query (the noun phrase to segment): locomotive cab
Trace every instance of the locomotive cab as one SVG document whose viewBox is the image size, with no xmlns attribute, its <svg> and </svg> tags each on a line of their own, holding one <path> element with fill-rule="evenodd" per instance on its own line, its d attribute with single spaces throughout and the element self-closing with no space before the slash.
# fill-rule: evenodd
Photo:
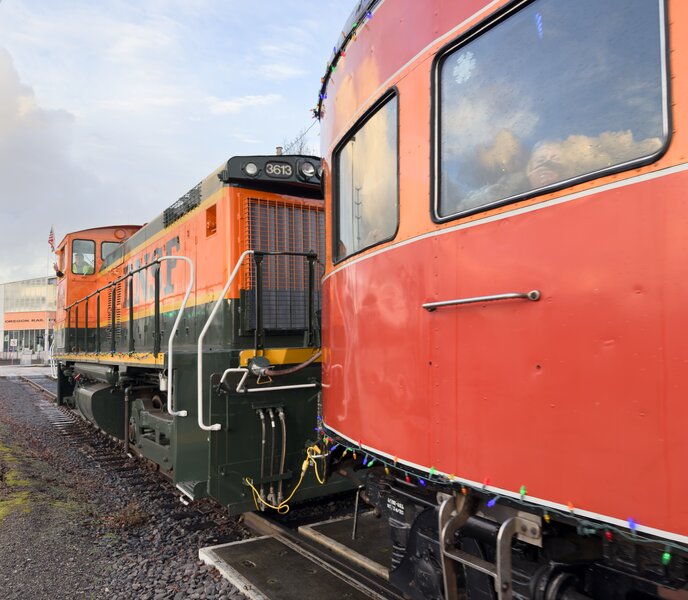
<svg viewBox="0 0 688 600">
<path fill-rule="evenodd" d="M 80 325 L 89 329 L 95 329 L 96 323 L 95 312 L 89 317 L 83 305 L 79 316 L 79 308 L 75 303 L 98 289 L 99 281 L 98 273 L 122 242 L 139 230 L 141 226 L 126 225 L 120 226 L 101 227 L 73 232 L 66 235 L 55 250 L 56 260 L 54 267 L 58 278 L 55 352 L 61 352 L 79 349 L 79 341 L 75 336 L 73 340 L 68 339 L 71 330 L 78 329 Z"/>
</svg>

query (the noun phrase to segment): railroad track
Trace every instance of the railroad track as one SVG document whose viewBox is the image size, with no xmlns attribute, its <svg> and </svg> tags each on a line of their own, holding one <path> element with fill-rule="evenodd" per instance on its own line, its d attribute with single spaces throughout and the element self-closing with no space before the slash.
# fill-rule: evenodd
<svg viewBox="0 0 688 600">
<path fill-rule="evenodd" d="M 35 380 L 24 376 L 19 376 L 19 380 L 29 385 L 49 398 L 53 400 L 57 397 L 55 393 L 41 385 Z"/>
<path fill-rule="evenodd" d="M 281 554 L 279 547 L 289 549 L 295 559 L 303 566 L 292 567 L 293 571 L 304 573 L 323 573 L 319 576 L 322 580 L 326 573 L 340 582 L 338 590 L 343 598 L 370 598 L 376 600 L 403 600 L 403 596 L 394 590 L 386 580 L 386 569 L 333 540 L 329 544 L 326 536 L 304 535 L 299 520 L 289 525 L 259 513 L 248 513 L 243 516 L 243 524 L 261 539 L 268 538 L 276 543 L 268 549 L 260 550 L 268 562 L 272 561 L 268 554 L 274 552 Z M 42 394 L 49 402 L 41 403 L 40 409 L 61 434 L 65 436 L 71 444 L 101 467 L 117 473 L 140 491 L 143 487 L 148 494 L 158 492 L 158 487 L 168 480 L 160 474 L 152 480 L 147 461 L 133 461 L 131 456 L 124 453 L 121 442 L 105 434 L 66 407 L 59 407 L 52 403 L 56 398 L 56 394 L 33 379 L 21 376 L 20 380 Z M 236 586 L 253 599 L 268 600 L 283 600 L 284 595 L 270 595 L 269 587 L 259 590 L 236 571 L 223 565 L 218 553 L 219 545 L 201 549 L 199 554 L 202 560 L 214 566 Z M 220 506 L 207 507 L 202 512 L 217 523 L 227 517 Z M 315 584 L 309 586 L 315 597 L 324 597 Z M 308 597 L 301 589 L 298 596 L 304 599 Z M 242 558 L 244 566 L 252 561 Z M 307 565 L 313 565 L 317 570 L 310 570 Z M 246 540 L 238 543 L 247 544 L 252 540 Z M 168 502 L 168 511 L 172 508 Z M 217 513 L 214 517 L 209 512 Z"/>
<path fill-rule="evenodd" d="M 247 513 L 244 517 L 244 524 L 261 536 L 268 536 L 294 552 L 307 561 L 330 573 L 347 585 L 366 597 L 378 600 L 403 600 L 403 596 L 396 591 L 386 580 L 386 569 L 381 569 L 380 566 L 355 552 L 347 552 L 345 547 L 332 539 L 330 543 L 321 535 L 318 541 L 303 534 L 301 528 L 288 527 L 274 519 L 258 513 Z M 279 600 L 278 596 L 264 596 L 270 600 Z"/>
</svg>

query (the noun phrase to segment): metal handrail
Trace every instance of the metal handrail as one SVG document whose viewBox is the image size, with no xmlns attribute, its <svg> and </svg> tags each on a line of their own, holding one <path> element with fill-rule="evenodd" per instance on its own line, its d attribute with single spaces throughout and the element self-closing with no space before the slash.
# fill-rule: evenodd
<svg viewBox="0 0 688 600">
<path fill-rule="evenodd" d="M 187 410 L 176 411 L 172 409 L 173 401 L 173 345 L 174 339 L 189 297 L 194 284 L 195 278 L 194 263 L 189 257 L 183 256 L 167 256 L 160 257 L 159 261 L 166 260 L 184 260 L 189 264 L 190 270 L 190 274 L 189 281 L 186 292 L 169 336 L 168 343 L 168 370 L 167 403 L 167 410 L 170 415 L 175 416 L 185 417 L 189 414 Z"/>
<path fill-rule="evenodd" d="M 448 306 L 469 304 L 486 302 L 511 299 L 526 299 L 532 301 L 538 301 L 541 297 L 541 292 L 538 290 L 534 290 L 524 293 L 508 293 L 457 299 L 422 304 L 422 308 L 432 312 L 438 308 Z"/>
<path fill-rule="evenodd" d="M 186 257 L 168 256 L 170 257 L 160 257 L 148 263 L 126 273 L 117 279 L 99 288 L 93 292 L 65 307 L 68 317 L 67 347 L 71 339 L 71 309 L 76 307 L 77 322 L 76 326 L 77 346 L 79 333 L 78 320 L 78 307 L 80 303 L 86 302 L 86 317 L 88 316 L 88 302 L 93 296 L 98 296 L 97 311 L 97 325 L 96 352 L 100 353 L 100 294 L 104 291 L 113 288 L 129 278 L 129 353 L 133 352 L 133 333 L 132 329 L 133 317 L 133 276 L 154 266 L 159 266 L 162 260 L 173 260 L 178 258 L 186 260 L 191 260 Z M 159 314 L 158 310 L 159 290 L 159 268 L 156 272 L 156 323 L 154 356 L 159 355 Z M 115 339 L 114 335 L 115 315 L 115 300 L 114 296 L 111 305 L 111 325 L 113 329 L 111 353 L 115 353 Z M 88 352 L 88 319 L 86 318 L 85 329 L 85 348 Z"/>
<path fill-rule="evenodd" d="M 256 352 L 263 349 L 263 336 L 261 286 L 261 272 L 262 258 L 266 256 L 300 256 L 306 258 L 309 262 L 309 290 L 307 322 L 308 338 L 308 343 L 313 344 L 314 310 L 313 300 L 314 292 L 314 263 L 317 258 L 317 254 L 313 252 L 275 251 L 264 251 L 246 250 L 240 256 L 229 278 L 215 303 L 198 339 L 197 362 L 197 389 L 198 423 L 200 428 L 206 431 L 216 431 L 221 429 L 221 424 L 212 424 L 208 426 L 203 423 L 203 375 L 202 371 L 203 361 L 203 340 L 217 312 L 241 266 L 245 258 L 250 255 L 254 256 L 256 271 L 256 311 L 255 344 Z M 268 389 L 277 390 L 317 387 L 317 384 L 299 384 L 299 385 L 268 388 L 261 388 L 262 392 Z M 259 391 L 242 387 L 245 383 L 247 374 L 244 374 L 237 391 Z M 236 371 L 228 370 L 223 375 L 223 380 L 227 373 Z"/>
<path fill-rule="evenodd" d="M 199 336 L 198 342 L 197 361 L 197 419 L 199 427 L 205 431 L 217 431 L 221 429 L 221 424 L 212 424 L 208 426 L 203 423 L 203 372 L 202 368 L 203 360 L 203 340 L 209 328 L 241 266 L 245 258 L 250 255 L 254 254 L 254 250 L 246 250 L 240 256 L 223 289 L 215 303 L 211 312 Z"/>
</svg>

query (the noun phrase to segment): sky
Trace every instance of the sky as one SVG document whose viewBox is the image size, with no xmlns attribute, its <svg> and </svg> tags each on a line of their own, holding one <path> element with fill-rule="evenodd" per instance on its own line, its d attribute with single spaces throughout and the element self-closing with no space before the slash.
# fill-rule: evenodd
<svg viewBox="0 0 688 600">
<path fill-rule="evenodd" d="M 57 242 L 69 231 L 114 224 L 142 224 L 153 218 L 232 155 L 270 154 L 314 123 L 310 110 L 317 104 L 321 76 L 355 0 L 111 0 L 0 0 L 0 283 L 53 274 L 48 235 L 53 225 Z M 307 134 L 308 145 L 319 154 L 318 123 Z"/>
</svg>

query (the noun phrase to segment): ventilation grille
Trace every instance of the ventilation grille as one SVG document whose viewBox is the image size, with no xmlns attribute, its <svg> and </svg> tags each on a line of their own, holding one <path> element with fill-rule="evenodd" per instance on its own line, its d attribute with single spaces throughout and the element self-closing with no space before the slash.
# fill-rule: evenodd
<svg viewBox="0 0 688 600">
<path fill-rule="evenodd" d="M 123 289 L 124 282 L 120 282 L 116 286 L 112 287 L 107 295 L 107 320 L 108 324 L 106 330 L 107 338 L 111 343 L 113 339 L 112 316 L 112 308 L 113 298 L 114 296 L 115 310 L 115 321 L 114 338 L 116 341 L 122 339 L 122 325 L 121 312 Z"/>
<path fill-rule="evenodd" d="M 293 252 L 316 252 L 320 261 L 324 258 L 325 224 L 322 205 L 313 203 L 295 205 L 290 203 L 261 199 L 249 198 L 244 205 L 244 218 L 247 249 L 266 252 L 288 251 Z M 265 256 L 262 265 L 263 322 L 265 330 L 282 331 L 304 331 L 307 326 L 308 292 L 308 261 L 302 256 Z M 255 298 L 256 274 L 253 260 L 248 260 L 244 268 L 244 288 L 242 292 L 242 329 L 255 330 Z M 322 275 L 321 263 L 315 263 L 315 309 L 320 310 L 320 279 Z"/>
<path fill-rule="evenodd" d="M 201 200 L 201 184 L 199 183 L 177 201 L 164 211 L 163 216 L 163 223 L 165 227 L 176 221 L 200 204 Z"/>
</svg>

